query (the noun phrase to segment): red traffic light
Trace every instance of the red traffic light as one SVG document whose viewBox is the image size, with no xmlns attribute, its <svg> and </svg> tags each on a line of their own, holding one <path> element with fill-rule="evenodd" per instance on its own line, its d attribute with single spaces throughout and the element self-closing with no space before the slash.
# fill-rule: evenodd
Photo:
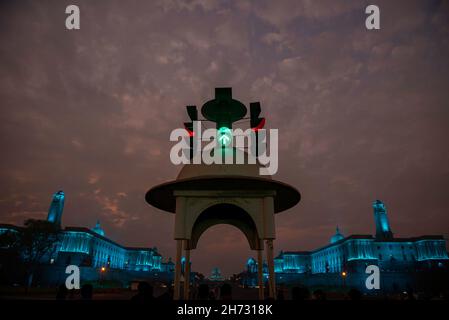
<svg viewBox="0 0 449 320">
<path fill-rule="evenodd" d="M 256 126 L 252 127 L 251 129 L 256 132 L 261 129 L 265 126 L 265 122 L 266 122 L 265 118 L 259 118 L 260 121 L 259 122 Z"/>
<path fill-rule="evenodd" d="M 184 123 L 185 130 L 186 130 L 189 136 L 189 137 L 193 137 L 194 135 L 193 126 L 193 122 L 186 122 L 188 123 Z"/>
</svg>

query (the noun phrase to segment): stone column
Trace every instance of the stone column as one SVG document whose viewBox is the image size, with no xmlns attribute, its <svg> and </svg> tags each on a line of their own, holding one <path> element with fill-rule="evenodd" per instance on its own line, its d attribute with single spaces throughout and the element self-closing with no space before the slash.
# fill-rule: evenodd
<svg viewBox="0 0 449 320">
<path fill-rule="evenodd" d="M 259 287 L 258 292 L 259 296 L 259 300 L 264 300 L 264 290 L 263 271 L 263 256 L 262 258 L 263 253 L 262 249 L 258 250 L 257 249 L 257 254 L 258 274 L 258 285 Z"/>
<path fill-rule="evenodd" d="M 185 258 L 184 280 L 184 300 L 189 300 L 190 279 L 190 249 L 188 246 L 188 240 L 184 240 Z"/>
<path fill-rule="evenodd" d="M 174 289 L 174 300 L 179 300 L 180 298 L 180 288 L 181 268 L 181 264 L 182 246 L 182 242 L 181 238 L 176 240 L 177 244 L 176 259 L 175 264 L 175 268 Z"/>
<path fill-rule="evenodd" d="M 276 297 L 275 275 L 274 270 L 273 246 L 273 241 L 272 239 L 268 239 L 267 241 L 266 239 L 267 260 L 269 275 L 269 294 L 270 298 L 275 299 Z"/>
</svg>

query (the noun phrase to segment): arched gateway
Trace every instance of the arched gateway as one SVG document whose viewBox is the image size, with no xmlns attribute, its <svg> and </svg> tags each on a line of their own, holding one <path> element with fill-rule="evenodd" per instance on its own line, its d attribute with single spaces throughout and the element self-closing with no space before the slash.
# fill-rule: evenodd
<svg viewBox="0 0 449 320">
<path fill-rule="evenodd" d="M 177 242 L 177 249 L 175 266 L 174 299 L 180 299 L 181 260 L 183 247 L 185 251 L 185 272 L 184 283 L 190 284 L 190 250 L 195 249 L 201 235 L 210 227 L 217 224 L 229 224 L 235 226 L 245 234 L 251 249 L 257 251 L 258 267 L 259 299 L 264 298 L 262 269 L 263 265 L 262 256 L 265 241 L 269 274 L 269 294 L 271 298 L 275 298 L 275 284 L 273 250 L 273 241 L 275 237 L 275 223 L 274 214 L 281 212 L 294 206 L 300 201 L 300 193 L 294 188 L 281 182 L 273 180 L 270 176 L 263 176 L 259 174 L 260 164 L 188 164 L 183 166 L 176 180 L 161 184 L 150 189 L 146 194 L 146 201 L 155 207 L 175 214 L 174 238 Z M 189 298 L 189 285 L 184 285 L 184 300 Z M 242 151 L 235 149 L 231 149 L 234 154 Z"/>
</svg>

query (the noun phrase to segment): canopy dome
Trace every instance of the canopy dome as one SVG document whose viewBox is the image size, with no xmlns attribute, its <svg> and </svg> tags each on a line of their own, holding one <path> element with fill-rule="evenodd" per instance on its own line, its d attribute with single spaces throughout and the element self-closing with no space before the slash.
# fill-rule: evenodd
<svg viewBox="0 0 449 320">
<path fill-rule="evenodd" d="M 234 163 L 236 157 L 240 157 L 244 160 L 244 164 L 235 164 L 231 165 L 221 164 L 209 164 L 209 165 L 202 163 L 203 164 L 184 165 L 181 169 L 177 177 L 177 180 L 201 177 L 212 176 L 235 176 L 254 177 L 258 178 L 262 177 L 266 179 L 271 179 L 271 176 L 267 175 L 260 176 L 260 169 L 265 167 L 258 162 L 252 164 L 248 164 L 248 154 L 245 152 L 235 148 L 227 149 L 233 151 Z"/>
<path fill-rule="evenodd" d="M 264 167 L 260 163 L 250 164 L 247 163 L 247 153 L 237 149 L 233 148 L 234 156 L 239 154 L 244 157 L 244 164 L 224 164 L 187 164 L 182 167 L 176 179 L 176 180 L 161 184 L 150 189 L 147 193 L 145 198 L 148 203 L 162 210 L 174 213 L 176 205 L 174 190 L 271 190 L 275 192 L 274 201 L 274 208 L 276 213 L 289 209 L 298 203 L 301 197 L 299 192 L 291 186 L 281 182 L 274 180 L 268 175 L 260 175 L 260 169 Z"/>
</svg>

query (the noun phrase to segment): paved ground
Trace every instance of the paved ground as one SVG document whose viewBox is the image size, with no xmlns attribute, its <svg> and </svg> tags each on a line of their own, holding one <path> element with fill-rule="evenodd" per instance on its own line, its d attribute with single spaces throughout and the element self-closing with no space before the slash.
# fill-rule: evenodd
<svg viewBox="0 0 449 320">
<path fill-rule="evenodd" d="M 57 290 L 54 288 L 33 288 L 26 292 L 24 288 L 0 288 L 0 298 L 17 299 L 49 300 L 54 300 L 56 296 Z M 129 289 L 94 289 L 93 300 L 130 300 L 137 292 Z M 258 296 L 257 289 L 245 289 L 234 285 L 232 291 L 234 299 L 239 300 L 249 299 L 250 300 L 256 300 Z M 154 296 L 157 297 L 161 295 L 167 291 L 167 288 L 155 287 L 154 290 Z M 80 292 L 73 292 L 67 296 L 67 299 L 77 300 L 81 299 Z M 213 285 L 209 288 L 214 292 L 219 293 L 218 285 L 216 290 Z M 195 289 L 192 289 L 192 294 L 195 295 Z"/>
<path fill-rule="evenodd" d="M 57 290 L 54 288 L 33 288 L 26 292 L 24 288 L 0 287 L 0 299 L 19 299 L 48 300 L 55 300 Z M 129 300 L 138 292 L 127 289 L 108 289 L 99 288 L 94 289 L 93 300 Z M 254 288 L 243 288 L 233 284 L 232 287 L 232 298 L 235 300 L 258 300 L 258 289 Z M 338 300 L 345 299 L 346 295 L 341 292 L 327 292 L 326 296 L 330 300 Z M 162 287 L 154 286 L 154 297 L 158 297 L 167 291 L 167 287 Z M 77 300 L 81 299 L 79 291 L 74 291 L 68 295 L 67 300 Z M 209 284 L 209 289 L 218 296 L 220 284 Z M 284 289 L 284 299 L 290 299 L 290 290 Z M 193 287 L 191 290 L 191 296 L 196 297 L 196 291 Z"/>
</svg>

